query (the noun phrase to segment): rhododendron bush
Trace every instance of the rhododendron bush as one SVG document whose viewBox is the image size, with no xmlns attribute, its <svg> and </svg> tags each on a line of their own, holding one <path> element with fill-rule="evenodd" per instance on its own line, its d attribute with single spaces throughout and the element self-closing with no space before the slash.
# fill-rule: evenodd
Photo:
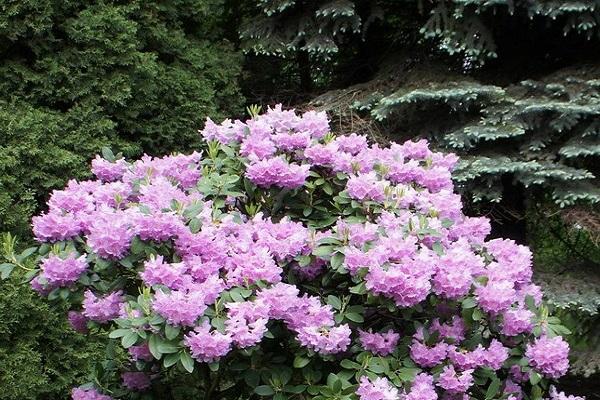
<svg viewBox="0 0 600 400">
<path fill-rule="evenodd" d="M 532 282 L 531 251 L 507 239 L 485 239 L 491 230 L 487 219 L 464 216 L 460 197 L 454 193 L 450 172 L 458 158 L 430 151 L 425 140 L 379 147 L 356 135 L 333 137 L 325 114 L 310 111 L 301 115 L 277 107 L 244 122 L 227 120 L 220 124 L 208 120 L 201 134 L 207 143 L 204 152 L 127 161 L 107 151 L 91 163 L 96 180 L 69 183 L 65 189 L 51 193 L 47 212 L 32 219 L 34 235 L 42 243 L 36 253 L 41 262 L 30 284 L 48 299 L 67 298 L 73 306 L 68 318 L 79 332 L 105 332 L 128 356 L 107 361 L 72 393 L 73 399 L 156 398 L 170 377 L 191 374 L 205 399 L 264 397 L 299 399 L 423 400 L 446 399 L 568 399 L 550 384 L 568 371 L 568 346 L 560 335 L 568 332 L 542 303 L 542 293 Z"/>
</svg>

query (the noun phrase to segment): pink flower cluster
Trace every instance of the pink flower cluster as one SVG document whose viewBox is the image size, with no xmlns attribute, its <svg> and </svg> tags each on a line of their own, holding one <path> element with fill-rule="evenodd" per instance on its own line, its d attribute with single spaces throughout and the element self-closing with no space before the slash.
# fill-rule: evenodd
<svg viewBox="0 0 600 400">
<path fill-rule="evenodd" d="M 333 172 L 350 174 L 347 186 L 348 195 L 357 200 L 383 201 L 394 195 L 385 189 L 392 184 L 407 184 L 413 181 L 435 192 L 443 191 L 443 195 L 451 195 L 452 185 L 449 170 L 457 161 L 456 156 L 431 153 L 425 141 L 401 145 L 393 144 L 388 148 L 369 146 L 365 137 L 356 135 L 342 136 L 328 142 L 323 140 L 329 129 L 328 119 L 324 112 L 308 112 L 299 116 L 292 111 L 284 110 L 280 106 L 269 108 L 266 113 L 245 122 L 225 120 L 220 126 L 209 119 L 201 133 L 206 140 L 214 140 L 223 144 L 240 146 L 240 153 L 247 161 L 246 176 L 257 185 L 263 187 L 297 188 L 302 186 L 307 179 L 310 168 L 317 166 L 329 169 Z M 423 168 L 427 159 L 434 162 L 429 168 Z M 455 202 L 460 203 L 460 198 L 456 197 Z"/>
<path fill-rule="evenodd" d="M 393 352 L 400 338 L 400 335 L 392 330 L 389 330 L 384 333 L 373 333 L 360 330 L 359 333 L 359 339 L 363 348 L 370 351 L 374 354 L 384 356 Z"/>
<path fill-rule="evenodd" d="M 585 398 L 579 396 L 567 395 L 563 392 L 559 392 L 553 385 L 550 389 L 550 398 L 546 400 L 585 400 Z"/>
<path fill-rule="evenodd" d="M 83 309 L 83 315 L 90 320 L 100 322 L 107 322 L 118 317 L 122 307 L 124 299 L 123 300 L 122 292 L 113 292 L 104 296 L 98 296 L 89 290 L 84 293 L 84 299 L 82 303 Z"/>
<path fill-rule="evenodd" d="M 151 381 L 147 374 L 143 372 L 137 371 L 131 371 L 129 372 L 125 372 L 122 374 L 123 386 L 131 390 L 136 391 L 143 391 L 147 389 L 151 386 Z"/>
<path fill-rule="evenodd" d="M 158 319 L 161 328 L 141 326 L 147 335 L 160 335 L 162 329 L 176 331 L 178 346 L 184 346 L 197 362 L 211 363 L 236 350 L 259 345 L 272 326 L 284 325 L 304 353 L 344 357 L 362 348 L 373 356 L 392 357 L 406 353 L 422 372 L 402 390 L 382 376 L 376 379 L 362 378 L 357 393 L 362 400 L 435 400 L 467 397 L 476 383 L 477 369 L 484 367 L 511 378 L 503 382 L 515 400 L 524 387 L 523 379 L 514 372 L 515 362 L 510 350 L 517 346 L 525 349 L 528 366 L 548 378 L 559 378 L 568 368 L 568 347 L 560 337 L 533 340 L 536 317 L 530 298 L 536 307 L 541 303 L 541 289 L 532 283 L 531 251 L 509 239 L 487 240 L 489 220 L 464 216 L 460 196 L 455 194 L 450 172 L 458 159 L 431 151 L 425 140 L 385 146 L 369 145 L 366 137 L 355 135 L 335 137 L 330 132 L 325 113 L 309 112 L 300 115 L 279 106 L 246 121 L 226 121 L 217 125 L 209 119 L 200 134 L 209 142 L 209 158 L 197 153 L 158 158 L 146 156 L 136 162 L 95 158 L 91 168 L 98 179 L 69 183 L 64 190 L 53 191 L 46 212 L 32 219 L 35 238 L 44 243 L 60 243 L 56 248 L 68 249 L 41 260 L 40 273 L 31 282 L 38 292 L 47 295 L 57 288 L 83 295 L 82 310 L 69 314 L 75 330 L 87 331 L 87 325 L 108 324 L 115 320 Z M 321 274 L 346 280 L 339 290 L 348 302 L 334 308 L 320 298 Z M 129 371 L 122 375 L 124 387 L 137 391 L 146 390 L 152 384 L 147 371 Z M 140 338 L 129 349 L 130 358 L 141 368 L 155 362 L 147 344 Z M 221 173 L 236 187 L 226 196 L 202 189 Z M 414 311 L 427 316 L 401 340 L 408 324 L 396 323 Z M 331 221 L 311 221 L 311 213 L 326 211 Z M 74 389 L 80 399 L 94 399 L 94 390 Z M 384 319 L 383 324 L 352 323 L 368 316 Z M 214 162 L 217 143 L 228 159 Z M 352 315 L 343 308 L 369 309 L 364 315 Z M 356 296 L 355 288 L 368 292 L 369 298 Z M 137 297 L 140 286 L 146 301 L 142 306 Z M 485 335 L 474 331 L 484 319 Z M 387 319 L 377 316 L 391 313 L 398 317 Z M 248 212 L 258 205 L 263 212 Z"/>
<path fill-rule="evenodd" d="M 44 260 L 41 266 L 43 276 L 51 287 L 62 286 L 66 286 L 75 282 L 88 267 L 85 256 L 76 257 L 75 253 L 70 253 L 65 260 L 57 256 L 53 255 Z"/>
<path fill-rule="evenodd" d="M 568 358 L 569 346 L 560 336 L 551 338 L 544 336 L 537 339 L 534 343 L 527 346 L 526 352 L 526 356 L 529 360 L 530 365 L 539 372 L 551 378 L 558 378 L 565 374 L 569 366 Z"/>
<path fill-rule="evenodd" d="M 83 388 L 73 388 L 71 394 L 73 400 L 112 400 L 111 396 L 104 395 L 92 388 L 85 389 Z"/>
<path fill-rule="evenodd" d="M 387 378 L 383 377 L 372 380 L 365 376 L 361 377 L 358 388 L 356 392 L 360 400 L 438 400 L 438 395 L 435 389 L 433 376 L 425 373 L 422 373 L 415 376 L 410 389 L 400 392 Z"/>
</svg>

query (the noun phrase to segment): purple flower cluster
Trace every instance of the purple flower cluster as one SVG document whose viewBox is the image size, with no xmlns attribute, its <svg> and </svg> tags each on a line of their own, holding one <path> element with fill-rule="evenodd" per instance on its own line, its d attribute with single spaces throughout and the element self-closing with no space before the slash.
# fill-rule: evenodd
<svg viewBox="0 0 600 400">
<path fill-rule="evenodd" d="M 438 395 L 435 389 L 434 380 L 433 376 L 425 373 L 421 373 L 416 375 L 409 389 L 401 392 L 386 378 L 378 378 L 371 380 L 365 376 L 361 377 L 359 386 L 356 392 L 360 400 L 438 400 Z"/>
<path fill-rule="evenodd" d="M 473 370 L 469 369 L 459 373 L 456 371 L 452 365 L 444 367 L 441 373 L 438 380 L 438 386 L 444 389 L 448 392 L 452 394 L 456 394 L 465 393 L 473 384 Z"/>
<path fill-rule="evenodd" d="M 384 356 L 393 352 L 400 338 L 400 335 L 392 330 L 389 330 L 384 333 L 373 333 L 360 330 L 359 333 L 359 340 L 364 349 L 370 351 L 374 354 Z"/>
<path fill-rule="evenodd" d="M 524 333 L 530 333 L 533 328 L 534 313 L 523 307 L 508 309 L 503 314 L 503 326 L 502 333 L 507 336 L 515 336 Z"/>
<path fill-rule="evenodd" d="M 88 267 L 85 256 L 77 257 L 73 252 L 64 259 L 60 258 L 59 256 L 53 255 L 45 259 L 42 263 L 41 267 L 43 276 L 47 281 L 50 286 L 66 286 L 75 282 Z"/>
<path fill-rule="evenodd" d="M 212 362 L 227 354 L 231 350 L 232 339 L 229 335 L 221 333 L 214 329 L 211 329 L 210 323 L 207 322 L 195 328 L 193 332 L 189 333 L 185 336 L 184 343 L 190 350 L 192 357 L 201 362 Z"/>
<path fill-rule="evenodd" d="M 123 174 L 127 171 L 128 165 L 123 159 L 120 159 L 115 162 L 111 162 L 104 159 L 97 155 L 95 159 L 92 162 L 92 171 L 97 178 L 105 182 L 111 182 L 122 178 Z"/>
<path fill-rule="evenodd" d="M 327 359 L 350 357 L 357 353 L 373 358 L 406 355 L 403 364 L 418 368 L 415 378 L 399 389 L 397 380 L 363 375 L 356 393 L 363 400 L 409 400 L 462 399 L 472 395 L 479 367 L 506 377 L 502 387 L 512 400 L 522 398 L 531 368 L 550 379 L 563 375 L 568 367 L 568 346 L 561 337 L 535 337 L 542 291 L 532 282 L 531 251 L 513 241 L 501 239 L 487 240 L 491 225 L 487 219 L 464 216 L 460 197 L 454 190 L 450 173 L 458 158 L 431 151 L 426 141 L 371 146 L 363 135 L 332 136 L 325 113 L 309 112 L 300 115 L 277 106 L 247 121 L 206 122 L 201 134 L 209 144 L 209 158 L 197 153 L 157 158 L 146 156 L 134 162 L 96 158 L 91 165 L 97 180 L 70 181 L 65 189 L 51 192 L 47 212 L 33 218 L 33 232 L 38 242 L 55 244 L 30 284 L 43 296 L 59 289 L 83 297 L 80 311 L 71 311 L 68 318 L 75 330 L 86 332 L 89 326 L 134 326 L 141 332 L 128 349 L 132 370 L 122 373 L 122 386 L 135 392 L 149 389 L 157 363 L 146 337 L 167 337 L 179 347 L 176 354 L 189 354 L 199 363 L 211 363 L 241 348 L 247 353 L 284 326 L 294 342 L 287 346 L 315 358 L 315 352 Z M 74 400 L 108 400 L 94 389 L 73 389 Z M 222 195 L 205 187 L 226 173 L 225 181 L 235 188 Z M 339 289 L 344 304 L 325 304 L 323 298 Z M 338 288 L 323 287 L 333 278 L 346 281 Z M 521 360 L 510 351 L 516 347 L 527 351 Z M 553 391 L 552 400 L 571 399 Z M 228 158 L 214 160 L 216 148 Z M 373 324 L 356 321 L 378 318 Z"/>
<path fill-rule="evenodd" d="M 128 351 L 130 355 L 134 360 L 151 361 L 152 361 L 154 357 L 152 355 L 149 349 L 149 347 L 147 343 L 145 343 L 140 345 L 129 347 Z"/>
<path fill-rule="evenodd" d="M 412 383 L 410 390 L 403 398 L 403 400 L 437 400 L 438 398 L 433 382 L 433 376 L 423 373 L 416 375 Z"/>
<path fill-rule="evenodd" d="M 526 356 L 529 360 L 530 365 L 536 370 L 542 374 L 552 378 L 558 378 L 565 374 L 569 366 L 568 355 L 569 349 L 569 345 L 559 336 L 551 338 L 544 336 L 537 339 L 534 343 L 527 346 L 526 352 Z"/>
<path fill-rule="evenodd" d="M 91 388 L 85 389 L 80 387 L 78 388 L 74 388 L 71 392 L 71 396 L 72 400 L 112 400 L 111 396 L 104 395 L 95 390 L 96 389 Z"/>
<path fill-rule="evenodd" d="M 152 303 L 152 307 L 157 313 L 165 318 L 169 324 L 173 325 L 194 326 L 197 319 L 203 314 L 207 307 L 205 303 L 205 297 L 204 293 L 187 289 L 185 290 L 177 290 L 166 293 L 159 289 L 155 294 L 155 297 Z"/>
<path fill-rule="evenodd" d="M 246 176 L 257 185 L 263 187 L 267 188 L 271 186 L 277 186 L 283 188 L 287 188 L 291 189 L 303 186 L 309 173 L 310 165 L 297 165 L 288 163 L 283 159 L 278 157 L 269 159 L 259 160 L 249 165 L 246 171 Z"/>
<path fill-rule="evenodd" d="M 123 297 L 120 291 L 111 293 L 107 295 L 99 297 L 89 290 L 84 293 L 83 310 L 82 314 L 89 320 L 100 322 L 107 322 L 118 317 L 123 303 Z"/>
<path fill-rule="evenodd" d="M 361 400 L 397 400 L 399 397 L 398 389 L 391 384 L 386 378 L 377 378 L 371 382 L 367 377 L 363 376 L 360 381 L 359 387 L 356 392 Z"/>
<path fill-rule="evenodd" d="M 546 400 L 585 400 L 585 398 L 579 396 L 567 395 L 563 392 L 559 392 L 554 386 L 551 386 L 550 391 L 550 398 Z"/>
<path fill-rule="evenodd" d="M 294 111 L 283 110 L 280 105 L 269 109 L 266 113 L 245 122 L 225 120 L 220 126 L 208 119 L 201 133 L 205 140 L 240 146 L 240 153 L 247 161 L 246 176 L 258 186 L 267 188 L 272 186 L 291 189 L 303 186 L 308 176 L 310 168 L 316 166 L 351 175 L 346 188 L 350 197 L 360 201 L 369 200 L 382 202 L 396 195 L 385 189 L 392 184 L 407 184 L 413 181 L 435 192 L 452 190 L 452 184 L 449 171 L 458 160 L 454 155 L 445 156 L 430 151 L 426 141 L 410 142 L 403 145 L 392 144 L 391 148 L 369 147 L 365 137 L 354 134 L 337 138 L 327 142 L 323 140 L 329 130 L 328 119 L 324 112 L 308 112 L 298 116 Z M 434 165 L 424 168 L 427 163 L 432 161 Z M 456 196 L 456 201 L 460 206 L 460 198 Z"/>
<path fill-rule="evenodd" d="M 136 391 L 143 391 L 147 389 L 151 386 L 151 381 L 147 374 L 143 372 L 137 371 L 131 371 L 129 372 L 124 372 L 122 375 L 123 386 L 131 390 Z"/>
<path fill-rule="evenodd" d="M 68 321 L 72 328 L 76 331 L 84 334 L 88 332 L 87 322 L 87 318 L 81 312 L 73 311 L 68 311 Z"/>
</svg>

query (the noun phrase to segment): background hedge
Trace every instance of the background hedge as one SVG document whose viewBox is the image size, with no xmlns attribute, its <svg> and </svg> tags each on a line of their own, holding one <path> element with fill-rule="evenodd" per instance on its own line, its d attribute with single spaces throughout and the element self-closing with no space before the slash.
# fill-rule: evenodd
<svg viewBox="0 0 600 400">
<path fill-rule="evenodd" d="M 221 0 L 129 1 L 78 1 L 28 0 L 0 3 L 0 159 L 0 229 L 27 233 L 30 218 L 49 189 L 62 186 L 68 177 L 84 178 L 90 159 L 105 144 L 130 155 L 167 153 L 190 148 L 198 143 L 197 129 L 206 116 L 220 117 L 238 114 L 243 103 L 237 83 L 241 70 L 242 57 L 224 37 L 222 26 L 224 7 Z"/>
</svg>

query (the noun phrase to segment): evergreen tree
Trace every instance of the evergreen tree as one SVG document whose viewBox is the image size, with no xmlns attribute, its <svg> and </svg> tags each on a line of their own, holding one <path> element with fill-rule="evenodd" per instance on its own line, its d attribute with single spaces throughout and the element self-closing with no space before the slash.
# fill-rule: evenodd
<svg viewBox="0 0 600 400">
<path fill-rule="evenodd" d="M 369 111 L 376 120 L 385 120 L 398 115 L 409 115 L 417 119 L 427 119 L 427 123 L 414 133 L 428 138 L 439 146 L 463 156 L 454 176 L 474 201 L 500 202 L 503 191 L 503 176 L 510 175 L 514 177 L 514 181 L 528 189 L 531 195 L 549 193 L 559 207 L 571 206 L 580 201 L 595 203 L 600 202 L 600 190 L 595 179 L 598 168 L 594 160 L 600 156 L 600 87 L 597 80 L 590 78 L 600 74 L 600 69 L 595 66 L 564 70 L 545 78 L 541 81 L 527 80 L 505 88 L 466 81 L 436 82 L 419 88 L 404 88 L 378 96 L 370 96 L 367 102 L 355 102 L 354 107 Z M 430 113 L 444 119 L 433 130 L 431 124 Z"/>
<path fill-rule="evenodd" d="M 237 84 L 242 59 L 225 40 L 221 27 L 222 0 L 130 1 L 93 1 L 89 2 L 32 0 L 0 3 L 0 121 L 0 230 L 17 229 L 26 233 L 29 219 L 48 189 L 64 185 L 66 177 L 84 178 L 91 157 L 107 144 L 129 155 L 145 152 L 152 154 L 186 149 L 198 143 L 197 130 L 207 115 L 219 118 L 240 112 L 242 103 Z"/>
</svg>

